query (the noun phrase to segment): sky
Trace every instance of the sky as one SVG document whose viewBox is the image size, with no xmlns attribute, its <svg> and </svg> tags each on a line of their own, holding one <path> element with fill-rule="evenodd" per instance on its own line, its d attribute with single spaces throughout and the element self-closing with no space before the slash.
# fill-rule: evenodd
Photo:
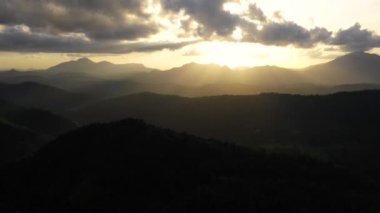
<svg viewBox="0 0 380 213">
<path fill-rule="evenodd" d="M 380 4 L 377 0 L 254 0 L 99 0 L 0 0 L 0 69 L 43 69 L 61 62 L 86 57 L 96 61 L 109 61 L 115 63 L 142 63 L 150 67 L 166 69 L 192 62 L 203 63 L 214 63 L 232 67 L 273 65 L 291 68 L 300 68 L 328 61 L 336 57 L 350 52 L 365 51 L 380 54 Z"/>
</svg>

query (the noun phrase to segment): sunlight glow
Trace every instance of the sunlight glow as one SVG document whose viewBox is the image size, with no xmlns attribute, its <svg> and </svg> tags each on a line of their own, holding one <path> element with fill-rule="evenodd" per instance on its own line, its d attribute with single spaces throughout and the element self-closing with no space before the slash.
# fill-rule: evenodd
<svg viewBox="0 0 380 213">
<path fill-rule="evenodd" d="M 237 29 L 233 32 L 232 37 L 236 40 L 241 40 L 243 38 L 243 34 L 242 29 L 238 27 L 239 28 L 235 28 Z"/>
<path fill-rule="evenodd" d="M 250 67 L 257 66 L 276 65 L 291 68 L 302 68 L 311 64 L 315 64 L 328 61 L 330 59 L 325 56 L 311 60 L 309 56 L 309 50 L 304 50 L 291 47 L 284 47 L 266 46 L 258 44 L 231 42 L 215 41 L 213 42 L 204 42 L 185 48 L 187 55 L 193 59 L 191 60 L 204 64 L 217 64 L 227 66 L 232 68 L 241 67 Z"/>
</svg>

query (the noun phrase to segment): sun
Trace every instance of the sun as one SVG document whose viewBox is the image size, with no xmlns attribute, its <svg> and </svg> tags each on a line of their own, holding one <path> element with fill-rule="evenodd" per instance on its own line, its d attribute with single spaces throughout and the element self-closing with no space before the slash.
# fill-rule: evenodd
<svg viewBox="0 0 380 213">
<path fill-rule="evenodd" d="M 245 47 L 242 43 L 225 42 L 219 41 L 221 42 L 212 41 L 214 42 L 203 42 L 198 44 L 193 47 L 196 51 L 198 55 L 198 60 L 200 63 L 211 64 L 216 64 L 226 66 L 233 68 L 243 66 L 255 66 L 256 64 L 250 55 L 252 51 L 249 47 Z"/>
<path fill-rule="evenodd" d="M 288 54 L 284 54 L 283 48 L 269 47 L 263 45 L 257 44 L 238 42 L 216 41 L 212 41 L 210 42 L 202 42 L 191 47 L 191 49 L 186 51 L 191 51 L 193 57 L 195 61 L 204 64 L 217 64 L 223 66 L 227 66 L 231 68 L 242 67 L 248 67 L 261 66 L 273 64 L 278 62 L 285 61 Z"/>
</svg>

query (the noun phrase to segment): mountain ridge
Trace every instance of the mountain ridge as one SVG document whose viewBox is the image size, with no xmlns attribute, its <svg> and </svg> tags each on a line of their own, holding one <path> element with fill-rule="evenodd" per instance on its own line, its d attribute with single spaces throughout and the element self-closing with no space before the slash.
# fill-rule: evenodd
<svg viewBox="0 0 380 213">
<path fill-rule="evenodd" d="M 107 62 L 93 62 L 88 59 L 81 59 L 64 63 L 50 69 L 58 71 L 0 73 L 0 81 L 11 83 L 18 83 L 26 81 L 31 81 L 49 85 L 73 92 L 86 94 L 97 99 L 105 99 L 140 92 L 152 92 L 185 96 L 203 96 L 233 94 L 239 95 L 246 94 L 255 94 L 265 92 L 272 92 L 298 94 L 322 94 L 333 93 L 345 90 L 352 91 L 365 89 L 380 88 L 380 56 L 362 52 L 345 55 L 327 63 L 314 66 L 307 68 L 302 71 L 283 68 L 274 66 L 249 67 L 232 69 L 225 66 L 220 66 L 215 64 L 207 65 L 192 63 L 164 71 L 144 67 L 140 64 L 117 65 Z"/>
<path fill-rule="evenodd" d="M 315 81 L 319 83 L 328 84 L 349 84 L 360 83 L 380 83 L 380 56 L 375 54 L 371 54 L 363 52 L 355 52 L 337 58 L 329 62 L 322 64 L 310 67 L 305 71 L 308 76 Z"/>
</svg>

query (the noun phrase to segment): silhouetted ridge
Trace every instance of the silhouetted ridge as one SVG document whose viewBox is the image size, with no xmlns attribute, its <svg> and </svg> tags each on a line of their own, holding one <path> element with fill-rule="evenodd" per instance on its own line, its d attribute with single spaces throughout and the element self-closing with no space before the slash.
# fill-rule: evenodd
<svg viewBox="0 0 380 213">
<path fill-rule="evenodd" d="M 88 58 L 84 57 L 82 58 L 81 58 L 77 60 L 76 61 L 76 62 L 83 63 L 95 63 L 93 61 Z"/>
<path fill-rule="evenodd" d="M 300 156 L 296 157 L 253 151 L 212 140 L 207 140 L 154 127 L 139 120 L 129 119 L 109 124 L 96 124 L 85 127 L 62 136 L 42 149 L 37 155 L 28 161 L 21 162 L 0 171 L 6 175 L 0 176 L 0 211 L 5 212 L 128 212 L 132 211 L 147 212 L 259 212 L 265 213 L 282 212 L 338 213 L 343 212 L 368 212 L 379 210 L 379 191 L 368 184 L 344 170 L 335 168 L 331 165 Z"/>
<path fill-rule="evenodd" d="M 300 71 L 273 66 L 249 67 L 242 67 L 234 69 L 214 64 L 201 64 L 191 63 L 164 71 L 148 68 L 141 64 L 115 64 L 105 61 L 96 63 L 87 58 L 61 63 L 44 71 L 12 72 L 0 72 L 0 81 L 7 83 L 17 83 L 29 81 L 50 85 L 76 93 L 86 94 L 97 100 L 111 98 L 141 92 L 151 92 L 194 97 L 232 94 L 233 95 L 249 95 L 267 92 L 272 92 L 292 94 L 329 94 L 342 91 L 352 91 L 370 89 L 380 89 L 380 56 L 361 52 L 357 52 L 340 57 L 327 63 L 310 67 Z"/>
<path fill-rule="evenodd" d="M 334 60 L 356 60 L 367 59 L 380 60 L 380 56 L 376 54 L 372 54 L 361 51 L 362 52 L 355 52 L 339 57 L 336 59 Z"/>
<path fill-rule="evenodd" d="M 50 71 L 56 72 L 69 71 L 76 71 L 70 69 L 76 69 L 83 68 L 87 66 L 91 66 L 95 64 L 96 63 L 87 58 L 81 58 L 79 59 L 74 61 L 70 61 L 59 64 L 52 67 L 47 70 Z"/>
<path fill-rule="evenodd" d="M 306 74 L 318 83 L 329 84 L 347 84 L 370 83 L 380 83 L 380 56 L 363 52 L 356 52 L 349 54 L 345 55 L 325 64 L 318 65 L 310 67 L 306 72 Z"/>
</svg>

